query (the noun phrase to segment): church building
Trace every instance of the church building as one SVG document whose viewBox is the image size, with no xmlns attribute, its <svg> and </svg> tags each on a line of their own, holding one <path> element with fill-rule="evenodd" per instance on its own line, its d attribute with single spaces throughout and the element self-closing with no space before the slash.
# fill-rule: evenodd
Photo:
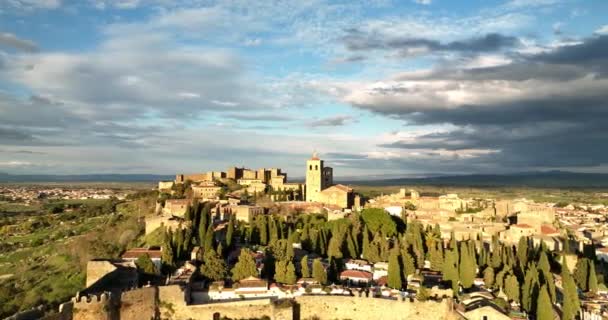
<svg viewBox="0 0 608 320">
<path fill-rule="evenodd" d="M 319 158 L 315 152 L 311 158 L 306 163 L 306 196 L 305 198 L 307 202 L 317 202 L 325 205 L 338 207 L 343 209 L 352 208 L 355 203 L 355 195 L 352 188 L 340 184 L 336 185 L 333 184 L 333 168 L 324 166 L 324 161 Z"/>
</svg>

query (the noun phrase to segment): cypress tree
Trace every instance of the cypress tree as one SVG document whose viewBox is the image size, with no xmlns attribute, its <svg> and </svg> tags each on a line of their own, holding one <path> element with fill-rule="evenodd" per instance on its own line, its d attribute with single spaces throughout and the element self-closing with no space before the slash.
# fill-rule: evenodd
<svg viewBox="0 0 608 320">
<path fill-rule="evenodd" d="M 524 285 L 522 289 L 522 307 L 530 313 L 535 313 L 535 303 L 537 299 L 539 288 L 538 272 L 535 266 L 531 263 L 528 267 L 526 271 L 524 281 Z"/>
<path fill-rule="evenodd" d="M 588 290 L 589 264 L 589 260 L 586 258 L 579 258 L 576 264 L 573 276 L 576 283 L 581 290 L 586 291 Z"/>
<path fill-rule="evenodd" d="M 403 267 L 403 273 L 404 279 L 407 279 L 407 276 L 415 273 L 416 269 L 414 257 L 410 254 L 408 250 L 403 250 L 401 256 Z"/>
<path fill-rule="evenodd" d="M 370 248 L 369 232 L 367 228 L 367 226 L 365 226 L 363 231 L 362 250 L 362 254 L 363 258 L 369 260 Z"/>
<path fill-rule="evenodd" d="M 536 318 L 538 320 L 553 320 L 554 318 L 553 310 L 553 306 L 550 299 L 546 285 L 543 285 L 540 290 L 536 304 L 536 311 L 537 309 Z"/>
<path fill-rule="evenodd" d="M 474 253 L 471 253 L 468 245 L 463 242 L 461 246 L 460 256 L 459 275 L 460 282 L 465 289 L 469 289 L 473 284 L 475 277 L 477 267 L 475 261 L 474 257 Z"/>
<path fill-rule="evenodd" d="M 244 279 L 251 276 L 258 277 L 258 272 L 255 261 L 252 256 L 251 250 L 247 249 L 242 249 L 239 256 L 238 261 L 232 269 L 231 271 L 232 275 L 232 280 L 237 281 Z"/>
<path fill-rule="evenodd" d="M 280 260 L 275 262 L 275 270 L 274 277 L 275 281 L 279 282 L 280 283 L 285 283 L 286 275 L 286 261 L 285 261 Z"/>
<path fill-rule="evenodd" d="M 203 247 L 204 251 L 205 252 L 213 250 L 214 246 L 214 236 L 213 225 L 211 224 L 209 224 L 208 228 L 205 234 L 205 239 Z"/>
<path fill-rule="evenodd" d="M 344 240 L 344 234 L 342 233 L 337 233 L 332 236 L 329 242 L 329 247 L 328 245 L 327 253 L 328 257 L 333 258 L 337 258 L 339 259 L 343 257 L 342 248 Z"/>
<path fill-rule="evenodd" d="M 562 275 L 563 298 L 563 311 L 562 320 L 574 320 L 579 311 L 580 307 L 580 301 L 578 295 L 577 287 L 575 282 L 571 275 L 566 263 L 566 258 L 564 255 L 562 265 L 562 270 L 561 277 Z"/>
<path fill-rule="evenodd" d="M 200 271 L 202 275 L 210 279 L 215 281 L 224 279 L 227 273 L 226 270 L 226 265 L 222 257 L 217 253 L 213 251 L 209 251 L 204 253 L 204 263 L 200 267 Z"/>
<path fill-rule="evenodd" d="M 268 232 L 267 228 L 266 215 L 262 215 L 258 217 L 257 225 L 259 233 L 260 244 L 263 245 L 267 245 L 268 243 Z"/>
<path fill-rule="evenodd" d="M 595 264 L 594 262 L 590 260 L 589 265 L 588 289 L 591 292 L 596 293 L 598 289 L 598 282 L 596 273 L 595 268 Z"/>
<path fill-rule="evenodd" d="M 295 267 L 292 261 L 288 261 L 286 266 L 285 268 L 284 283 L 291 285 L 295 284 L 297 280 L 295 269 Z"/>
<path fill-rule="evenodd" d="M 234 234 L 235 221 L 234 216 L 231 216 L 230 220 L 229 221 L 226 233 L 226 244 L 229 249 L 232 245 L 233 238 Z"/>
<path fill-rule="evenodd" d="M 389 259 L 388 268 L 388 286 L 395 289 L 402 289 L 402 274 L 401 267 L 399 261 L 399 252 L 396 248 L 391 251 Z"/>
<path fill-rule="evenodd" d="M 493 288 L 494 286 L 495 279 L 494 274 L 494 270 L 492 267 L 488 266 L 484 271 L 483 274 L 484 282 L 486 287 L 489 288 Z"/>
<path fill-rule="evenodd" d="M 301 269 L 302 277 L 304 278 L 308 278 L 311 276 L 308 264 L 308 257 L 307 255 L 303 257 L 300 263 L 301 265 Z"/>
<path fill-rule="evenodd" d="M 520 300 L 520 286 L 516 276 L 510 273 L 506 277 L 504 287 L 505 285 L 505 293 L 510 301 L 516 301 L 516 302 Z"/>
<path fill-rule="evenodd" d="M 459 276 L 458 267 L 458 251 L 456 247 L 454 247 L 451 249 L 446 251 L 442 274 L 444 281 L 450 281 L 454 294 L 458 293 Z"/>
<path fill-rule="evenodd" d="M 314 260 L 313 265 L 313 276 L 316 281 L 323 285 L 327 283 L 327 274 L 320 259 L 318 258 Z"/>
</svg>

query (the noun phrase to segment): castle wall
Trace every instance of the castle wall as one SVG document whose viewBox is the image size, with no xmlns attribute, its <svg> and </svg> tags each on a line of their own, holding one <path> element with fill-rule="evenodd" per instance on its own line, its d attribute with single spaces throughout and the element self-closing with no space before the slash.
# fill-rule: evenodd
<svg viewBox="0 0 608 320">
<path fill-rule="evenodd" d="M 95 283 L 106 275 L 118 269 L 110 262 L 106 260 L 96 261 L 92 260 L 87 263 L 87 269 L 86 276 L 87 274 L 86 283 L 86 287 L 90 287 L 91 285 Z"/>
<path fill-rule="evenodd" d="M 148 287 L 124 292 L 121 296 L 120 309 L 120 320 L 147 320 L 156 318 L 156 299 L 157 291 L 155 287 Z"/>
<path fill-rule="evenodd" d="M 328 319 L 379 319 L 388 320 L 409 319 L 413 320 L 442 319 L 458 319 L 458 317 L 450 312 L 448 301 L 438 302 L 429 301 L 427 302 L 418 302 L 400 301 L 376 298 L 356 297 L 322 296 L 303 296 L 295 298 L 299 305 L 299 319 L 310 319 L 317 318 L 321 320 Z"/>
<path fill-rule="evenodd" d="M 178 296 L 183 294 L 180 290 L 171 289 L 161 292 L 159 287 L 160 311 L 162 316 L 174 319 L 183 319 L 204 320 L 213 319 L 214 314 L 236 319 L 267 316 L 274 320 L 335 319 L 350 319 L 354 320 L 375 319 L 410 319 L 415 320 L 444 319 L 449 320 L 458 319 L 457 315 L 451 312 L 449 300 L 438 302 L 430 301 L 426 302 L 410 301 L 402 301 L 368 297 L 320 296 L 300 296 L 295 298 L 296 305 L 292 306 L 287 305 L 279 306 L 272 303 L 270 299 L 247 300 L 195 305 L 187 305 Z"/>
</svg>

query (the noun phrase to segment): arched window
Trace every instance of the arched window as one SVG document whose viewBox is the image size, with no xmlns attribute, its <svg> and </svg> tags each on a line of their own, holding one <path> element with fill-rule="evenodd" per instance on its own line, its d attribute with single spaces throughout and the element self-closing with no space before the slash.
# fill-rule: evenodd
<svg viewBox="0 0 608 320">
<path fill-rule="evenodd" d="M 312 170 L 312 165 L 310 165 L 309 168 L 309 170 Z"/>
<path fill-rule="evenodd" d="M 318 170 L 318 165 L 315 165 L 315 170 L 319 171 Z"/>
</svg>

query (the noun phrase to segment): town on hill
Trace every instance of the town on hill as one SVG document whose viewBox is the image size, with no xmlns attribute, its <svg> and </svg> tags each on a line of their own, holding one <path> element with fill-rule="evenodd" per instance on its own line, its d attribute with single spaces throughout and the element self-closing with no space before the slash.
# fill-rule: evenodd
<svg viewBox="0 0 608 320">
<path fill-rule="evenodd" d="M 49 319 L 393 319 L 598 319 L 605 315 L 608 292 L 605 281 L 608 270 L 608 231 L 605 224 L 608 209 L 602 205 L 585 206 L 562 203 L 546 203 L 523 199 L 462 198 L 455 194 L 428 195 L 411 188 L 401 188 L 398 192 L 371 197 L 361 195 L 351 186 L 333 183 L 333 169 L 315 154 L 304 163 L 305 183 L 289 182 L 286 173 L 277 168 L 255 170 L 233 167 L 224 172 L 177 174 L 173 181 L 160 181 L 153 194 L 155 205 L 146 212 L 137 211 L 138 220 L 142 225 L 142 238 L 113 259 L 95 257 L 87 262 L 85 285 L 71 300 L 60 304 Z M 9 319 L 24 319 L 41 311 L 36 309 L 22 312 Z"/>
</svg>

